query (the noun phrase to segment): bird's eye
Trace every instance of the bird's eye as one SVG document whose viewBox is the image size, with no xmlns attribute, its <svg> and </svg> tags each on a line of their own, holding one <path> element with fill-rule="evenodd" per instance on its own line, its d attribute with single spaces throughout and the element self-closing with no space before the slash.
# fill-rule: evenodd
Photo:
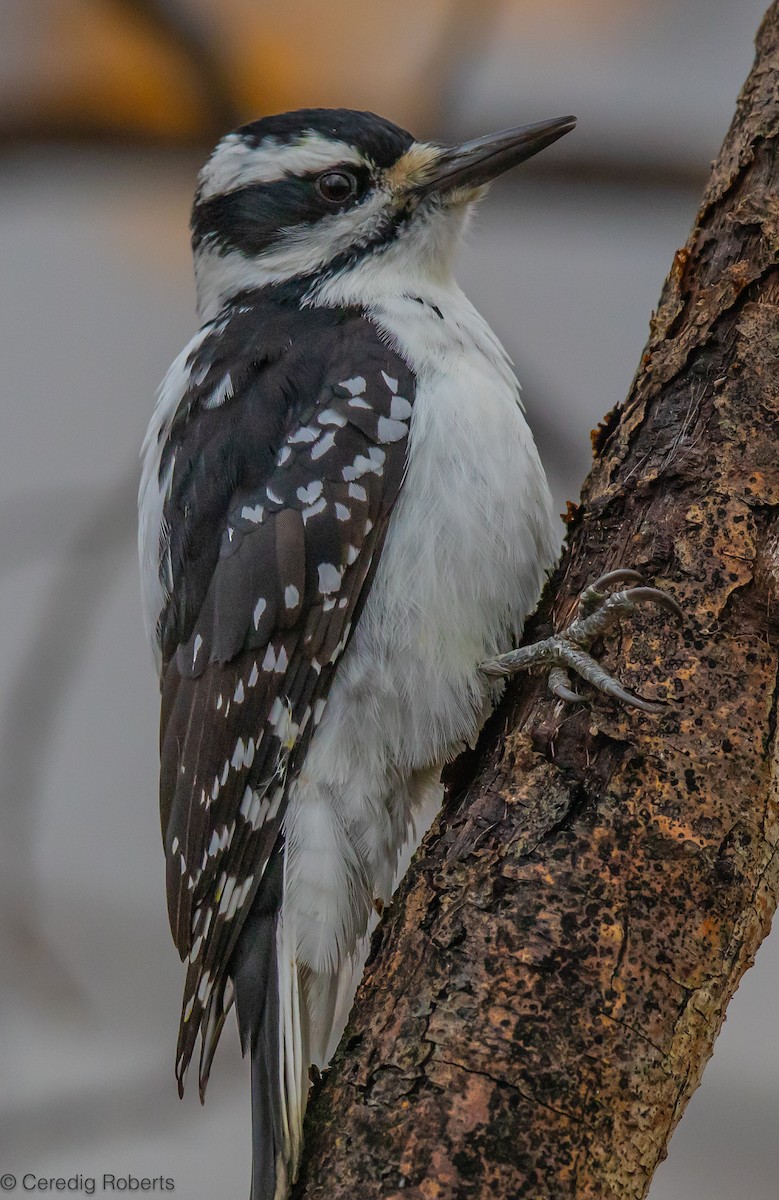
<svg viewBox="0 0 779 1200">
<path fill-rule="evenodd" d="M 345 171 L 329 171 L 319 176 L 316 182 L 316 189 L 325 201 L 335 204 L 341 204 L 355 196 L 357 192 L 357 181 L 353 175 Z"/>
</svg>

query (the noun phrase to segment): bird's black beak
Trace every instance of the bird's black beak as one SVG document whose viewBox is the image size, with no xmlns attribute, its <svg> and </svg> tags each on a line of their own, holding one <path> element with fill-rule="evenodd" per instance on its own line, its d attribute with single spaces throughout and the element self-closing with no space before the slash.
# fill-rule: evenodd
<svg viewBox="0 0 779 1200">
<path fill-rule="evenodd" d="M 477 187 L 488 182 L 541 151 L 572 130 L 577 122 L 575 117 L 567 116 L 486 135 L 445 150 L 432 168 L 431 174 L 414 189 L 419 199 L 434 193 L 445 193 L 460 187 Z"/>
</svg>

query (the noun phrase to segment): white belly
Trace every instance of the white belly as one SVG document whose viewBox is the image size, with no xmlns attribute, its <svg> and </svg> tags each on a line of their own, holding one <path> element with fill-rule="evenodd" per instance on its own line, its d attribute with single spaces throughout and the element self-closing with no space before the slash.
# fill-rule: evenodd
<svg viewBox="0 0 779 1200">
<path fill-rule="evenodd" d="M 557 544 L 548 488 L 532 437 L 520 407 L 517 386 L 502 348 L 460 292 L 455 305 L 436 300 L 443 319 L 431 308 L 405 298 L 374 316 L 413 367 L 417 379 L 407 472 L 365 608 L 336 675 L 322 723 L 313 739 L 300 780 L 294 789 L 287 821 L 289 898 L 303 919 L 298 925 L 299 953 L 317 970 L 337 961 L 364 931 L 367 904 L 391 888 L 399 849 L 407 836 L 415 802 L 413 773 L 440 766 L 477 733 L 489 709 L 491 693 L 478 665 L 509 646 L 534 606 Z"/>
</svg>

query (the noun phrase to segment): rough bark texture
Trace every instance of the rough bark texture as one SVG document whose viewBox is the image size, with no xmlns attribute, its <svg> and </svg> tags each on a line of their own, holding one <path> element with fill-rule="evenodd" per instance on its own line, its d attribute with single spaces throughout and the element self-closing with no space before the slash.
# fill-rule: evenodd
<svg viewBox="0 0 779 1200">
<path fill-rule="evenodd" d="M 475 752 L 456 764 L 446 805 L 378 932 L 345 1040 L 308 1119 L 306 1166 L 297 1195 L 315 1199 L 642 1198 L 711 1051 L 729 1000 L 768 929 L 779 891 L 779 795 L 775 757 L 779 612 L 779 0 L 758 34 L 758 55 L 687 246 L 677 253 L 630 397 L 594 436 L 596 463 L 570 520 L 568 546 L 527 639 L 566 621 L 584 583 L 617 564 L 636 567 L 682 602 L 689 620 L 681 630 L 648 609 L 607 640 L 604 661 L 640 692 L 673 700 L 663 718 L 643 716 L 597 698 L 589 709 L 556 705 L 536 678 L 513 687 Z"/>
</svg>

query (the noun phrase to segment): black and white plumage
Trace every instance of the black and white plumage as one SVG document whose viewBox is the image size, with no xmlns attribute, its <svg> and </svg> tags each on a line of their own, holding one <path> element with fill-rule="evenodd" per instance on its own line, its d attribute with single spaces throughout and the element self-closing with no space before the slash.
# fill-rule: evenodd
<svg viewBox="0 0 779 1200">
<path fill-rule="evenodd" d="M 489 179 L 570 130 L 570 117 L 450 148 L 424 144 L 373 114 L 311 110 L 260 120 L 224 138 L 201 174 L 191 223 L 202 328 L 167 373 L 144 446 L 140 503 L 140 548 L 146 618 L 161 674 L 161 811 L 171 928 L 187 970 L 176 1068 L 180 1089 L 199 1034 L 201 1095 L 224 1020 L 235 999 L 243 1048 L 252 1055 L 254 1200 L 282 1200 L 298 1168 L 310 1063 L 324 1064 L 340 1033 L 364 955 L 374 901 L 392 895 L 401 851 L 431 814 L 442 766 L 478 731 L 497 694 L 480 665 L 512 647 L 557 547 L 549 493 L 506 354 L 451 277 L 451 261 L 468 207 Z"/>
</svg>

